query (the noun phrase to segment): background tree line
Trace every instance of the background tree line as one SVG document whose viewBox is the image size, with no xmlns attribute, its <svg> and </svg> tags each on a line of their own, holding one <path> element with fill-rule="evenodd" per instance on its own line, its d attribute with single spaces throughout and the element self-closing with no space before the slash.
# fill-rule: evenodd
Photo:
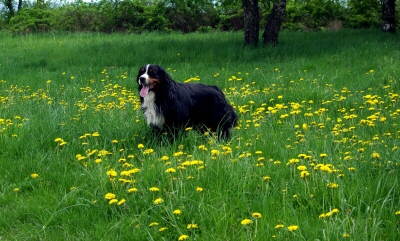
<svg viewBox="0 0 400 241">
<path fill-rule="evenodd" d="M 219 30 L 225 31 L 242 29 L 259 32 L 259 28 L 265 28 L 263 41 L 277 42 L 274 36 L 265 34 L 269 31 L 279 31 L 281 24 L 284 29 L 309 31 L 322 29 L 359 28 L 382 27 L 382 16 L 388 16 L 389 23 L 394 18 L 395 12 L 399 12 L 399 4 L 395 7 L 395 0 L 263 0 L 259 1 L 255 0 L 102 0 L 90 3 L 80 1 L 60 4 L 59 2 L 39 0 L 32 2 L 25 0 L 0 0 L 0 28 L 20 33 L 52 31 L 86 31 L 119 32 L 168 31 L 179 31 L 183 32 Z M 385 13 L 382 7 L 385 2 L 394 6 Z M 251 39 L 251 36 L 245 35 L 250 44 L 258 43 L 258 39 Z M 389 25 L 385 26 L 390 29 Z"/>
</svg>

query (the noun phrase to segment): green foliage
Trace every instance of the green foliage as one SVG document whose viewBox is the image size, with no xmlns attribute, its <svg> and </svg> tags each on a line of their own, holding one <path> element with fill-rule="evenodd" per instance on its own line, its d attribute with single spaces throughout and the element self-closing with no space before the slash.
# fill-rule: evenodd
<svg viewBox="0 0 400 241">
<path fill-rule="evenodd" d="M 380 12 L 381 8 L 379 0 L 350 0 L 348 4 L 349 4 L 346 24 L 350 27 L 361 27 L 366 28 L 371 27 L 378 26 L 380 22 Z"/>
<path fill-rule="evenodd" d="M 292 29 L 316 29 L 327 26 L 332 21 L 344 18 L 344 8 L 338 0 L 318 0 L 300 1 L 292 0 L 287 2 L 287 8 L 286 21 L 284 27 Z"/>
<path fill-rule="evenodd" d="M 46 8 L 39 8 L 33 7 L 35 8 L 27 8 L 22 10 L 16 15 L 10 19 L 10 30 L 14 32 L 20 33 L 43 32 L 49 31 L 53 29 L 55 17 L 54 11 L 50 9 Z"/>
<path fill-rule="evenodd" d="M 243 12 L 241 0 L 164 0 L 120 0 L 114 1 L 106 0 L 88 3 L 80 1 L 59 6 L 52 6 L 48 4 L 40 4 L 40 8 L 26 6 L 24 10 L 19 12 L 8 22 L 6 10 L 0 14 L 0 29 L 7 21 L 8 29 L 14 32 L 38 32 L 54 30 L 65 31 L 125 32 L 164 31 L 179 31 L 183 32 L 206 31 L 213 29 L 219 29 L 224 31 L 239 30 L 243 29 Z M 327 28 L 339 28 L 343 26 L 353 28 L 360 28 L 377 27 L 380 22 L 380 13 L 381 9 L 380 0 L 288 0 L 286 16 L 283 27 L 287 29 L 298 30 L 319 30 Z M 265 24 L 266 17 L 271 9 L 272 0 L 260 1 L 261 26 Z M 397 3 L 397 13 L 399 8 Z"/>
</svg>

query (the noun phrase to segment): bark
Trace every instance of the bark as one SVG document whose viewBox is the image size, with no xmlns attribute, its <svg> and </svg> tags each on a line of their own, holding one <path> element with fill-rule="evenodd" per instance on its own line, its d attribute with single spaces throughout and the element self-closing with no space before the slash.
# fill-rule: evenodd
<svg viewBox="0 0 400 241">
<path fill-rule="evenodd" d="M 20 11 L 22 7 L 22 2 L 23 4 L 22 0 L 18 0 L 18 4 L 17 9 L 18 13 Z"/>
<path fill-rule="evenodd" d="M 243 0 L 244 18 L 244 36 L 245 44 L 248 45 L 252 45 L 256 46 L 258 44 L 259 34 L 259 11 L 258 0 Z"/>
<path fill-rule="evenodd" d="M 286 0 L 277 0 L 273 3 L 273 7 L 270 14 L 268 15 L 267 19 L 267 23 L 265 27 L 265 30 L 263 34 L 263 40 L 265 45 L 271 44 L 275 46 L 278 42 L 278 38 L 282 23 L 283 19 L 285 15 L 286 5 Z"/>
<path fill-rule="evenodd" d="M 395 10 L 395 0 L 382 0 L 382 31 L 386 32 L 390 32 L 394 33 L 396 29 Z"/>
<path fill-rule="evenodd" d="M 4 3 L 6 7 L 8 10 L 8 15 L 10 19 L 13 15 L 14 16 L 15 11 L 14 10 L 13 1 L 11 0 L 5 0 L 5 3 Z"/>
</svg>

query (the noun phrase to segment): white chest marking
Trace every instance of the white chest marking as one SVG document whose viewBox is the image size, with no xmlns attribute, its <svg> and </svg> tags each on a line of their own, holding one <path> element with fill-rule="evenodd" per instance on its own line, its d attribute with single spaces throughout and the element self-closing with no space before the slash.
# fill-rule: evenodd
<svg viewBox="0 0 400 241">
<path fill-rule="evenodd" d="M 160 128 L 162 128 L 165 122 L 164 116 L 157 109 L 157 107 L 155 103 L 155 96 L 154 92 L 150 91 L 149 92 L 144 98 L 144 100 L 142 104 L 142 108 L 144 109 L 144 113 L 147 124 L 150 125 L 156 126 Z"/>
</svg>

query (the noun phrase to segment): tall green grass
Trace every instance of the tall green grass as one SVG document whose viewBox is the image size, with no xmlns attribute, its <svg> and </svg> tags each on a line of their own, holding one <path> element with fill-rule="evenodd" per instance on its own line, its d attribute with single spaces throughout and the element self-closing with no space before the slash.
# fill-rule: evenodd
<svg viewBox="0 0 400 241">
<path fill-rule="evenodd" d="M 252 48 L 242 46 L 242 33 L 145 34 L 141 35 L 105 34 L 52 34 L 16 36 L 0 32 L 0 239 L 9 240 L 176 240 L 184 234 L 195 240 L 399 240 L 400 204 L 399 179 L 399 100 L 400 49 L 399 35 L 388 35 L 372 30 L 336 32 L 283 32 L 280 44 L 274 48 L 266 47 Z M 175 80 L 182 81 L 195 77 L 194 81 L 221 86 L 240 115 L 240 122 L 229 142 L 221 142 L 193 131 L 185 131 L 173 141 L 166 137 L 155 138 L 144 122 L 139 107 L 135 79 L 139 65 L 155 63 L 165 67 Z M 116 193 L 118 201 L 126 199 L 123 205 L 111 204 L 103 197 L 107 193 Z M 121 175 L 121 171 L 136 167 L 141 170 L 130 177 Z M 89 155 L 90 150 L 104 150 L 112 153 L 104 156 Z M 299 166 L 305 166 L 310 175 L 301 179 Z M 184 161 L 201 160 L 202 164 L 185 167 Z M 335 208 L 340 212 L 329 217 L 318 218 Z M 54 141 L 60 137 L 68 143 L 61 147 Z M 113 169 L 118 173 L 118 177 L 109 177 L 107 172 Z M 118 178 L 132 179 L 133 183 L 123 184 Z M 262 218 L 251 217 L 254 212 L 261 212 Z M 288 231 L 290 225 L 298 225 L 298 230 Z M 159 192 L 150 192 L 149 187 L 159 187 Z M 152 203 L 159 197 L 165 201 L 160 204 Z M 253 222 L 247 225 L 240 224 L 246 218 Z M 188 229 L 187 224 L 197 224 L 198 228 Z M 326 187 L 331 183 L 338 184 L 337 188 Z M 173 214 L 176 209 L 181 209 L 182 215 Z M 98 132 L 100 136 L 81 136 Z M 127 193 L 134 186 L 138 192 Z M 169 168 L 174 168 L 174 173 L 165 172 Z M 161 156 L 168 156 L 169 160 L 161 160 Z M 155 151 L 146 155 L 145 149 Z M 317 164 L 331 164 L 324 168 Z M 285 228 L 274 228 L 282 223 Z M 77 160 L 80 153 L 85 159 Z M 32 179 L 33 172 L 40 176 Z"/>
</svg>

